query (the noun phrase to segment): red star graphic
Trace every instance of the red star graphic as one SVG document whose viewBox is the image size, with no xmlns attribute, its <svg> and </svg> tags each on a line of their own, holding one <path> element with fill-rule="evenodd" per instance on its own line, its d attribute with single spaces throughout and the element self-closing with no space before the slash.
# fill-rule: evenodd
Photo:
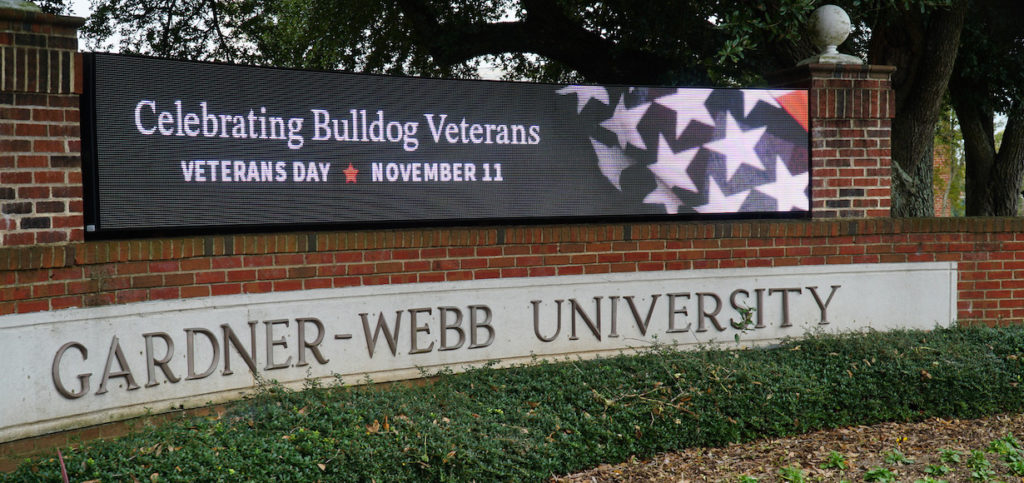
<svg viewBox="0 0 1024 483">
<path fill-rule="evenodd" d="M 357 175 L 359 170 L 353 167 L 352 163 L 350 163 L 347 169 L 343 170 L 343 172 L 345 175 L 345 184 L 352 183 L 357 183 Z"/>
</svg>

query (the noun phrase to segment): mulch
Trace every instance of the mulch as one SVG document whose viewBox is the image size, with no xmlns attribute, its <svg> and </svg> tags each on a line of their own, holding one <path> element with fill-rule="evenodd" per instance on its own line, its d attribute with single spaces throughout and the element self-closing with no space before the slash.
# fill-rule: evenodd
<svg viewBox="0 0 1024 483">
<path fill-rule="evenodd" d="M 962 454 L 960 464 L 947 464 L 954 471 L 946 475 L 931 477 L 951 482 L 972 481 L 971 471 L 965 463 L 972 450 L 987 450 L 992 441 L 1010 434 L 1024 436 L 1024 414 L 1005 414 L 981 419 L 967 420 L 931 419 L 914 423 L 890 423 L 825 430 L 791 437 L 761 440 L 719 448 L 694 448 L 678 452 L 661 454 L 649 459 L 636 459 L 618 464 L 607 464 L 579 473 L 553 478 L 559 482 L 646 482 L 650 481 L 693 482 L 736 482 L 744 475 L 756 478 L 758 482 L 787 481 L 780 478 L 779 469 L 785 467 L 799 467 L 804 471 L 807 481 L 865 481 L 864 475 L 872 469 L 887 468 L 896 475 L 896 480 L 910 482 L 930 476 L 924 471 L 930 465 L 941 465 L 940 450 L 955 450 Z M 1014 476 L 1002 458 L 994 453 L 985 453 L 997 481 L 1024 481 L 1020 476 Z M 841 453 L 849 465 L 847 470 L 821 468 L 832 451 Z M 913 463 L 887 463 L 885 454 L 897 450 Z"/>
</svg>

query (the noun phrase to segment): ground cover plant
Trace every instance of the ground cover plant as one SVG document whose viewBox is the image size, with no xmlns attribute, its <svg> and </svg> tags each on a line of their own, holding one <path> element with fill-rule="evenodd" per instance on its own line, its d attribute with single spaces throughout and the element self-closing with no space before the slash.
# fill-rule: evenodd
<svg viewBox="0 0 1024 483">
<path fill-rule="evenodd" d="M 190 419 L 144 430 L 121 439 L 62 450 L 71 480 L 275 480 L 539 480 L 608 463 L 689 447 L 716 447 L 732 443 L 884 421 L 914 421 L 931 417 L 968 418 L 1023 409 L 1024 327 L 974 328 L 806 337 L 769 349 L 679 351 L 660 346 L 635 354 L 588 361 L 545 362 L 503 369 L 486 367 L 459 374 L 443 373 L 428 385 L 311 386 L 301 391 L 291 391 L 269 384 L 248 399 L 233 405 L 223 417 Z M 0 480 L 60 480 L 60 469 L 52 457 L 27 462 Z M 992 469 L 966 452 L 955 465 L 986 475 Z M 907 459 L 896 448 L 879 470 L 895 469 Z M 801 469 L 791 467 L 782 478 L 799 478 Z M 846 462 L 843 454 L 829 460 L 838 467 Z M 1000 447 L 1007 454 L 1014 443 L 1006 439 Z"/>
</svg>

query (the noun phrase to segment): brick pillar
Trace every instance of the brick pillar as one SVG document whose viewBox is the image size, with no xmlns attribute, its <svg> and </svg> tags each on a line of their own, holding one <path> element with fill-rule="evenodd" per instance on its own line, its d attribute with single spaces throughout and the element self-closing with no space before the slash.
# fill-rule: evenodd
<svg viewBox="0 0 1024 483">
<path fill-rule="evenodd" d="M 58 16 L 23 10 L 0 9 L 0 246 L 59 243 L 83 240 L 83 211 L 79 115 L 79 95 L 82 90 L 82 61 L 77 49 L 77 29 L 85 22 L 82 18 Z"/>
<path fill-rule="evenodd" d="M 840 218 L 889 217 L 891 201 L 891 121 L 895 114 L 895 98 L 890 78 L 896 67 L 888 66 L 821 64 L 809 64 L 773 74 L 768 78 L 775 86 L 809 88 L 809 114 L 811 134 L 812 182 L 812 218 Z"/>
</svg>

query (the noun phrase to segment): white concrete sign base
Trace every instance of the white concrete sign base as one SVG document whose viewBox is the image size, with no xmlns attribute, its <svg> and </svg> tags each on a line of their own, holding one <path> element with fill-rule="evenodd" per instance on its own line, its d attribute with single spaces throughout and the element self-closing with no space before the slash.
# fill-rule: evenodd
<svg viewBox="0 0 1024 483">
<path fill-rule="evenodd" d="M 843 332 L 867 329 L 930 328 L 952 324 L 956 311 L 956 268 L 954 263 L 915 263 L 649 272 L 359 287 L 127 304 L 0 317 L 0 357 L 4 390 L 0 392 L 0 442 L 167 410 L 230 400 L 255 387 L 254 371 L 262 378 L 296 386 L 308 378 L 343 377 L 346 383 L 357 383 L 367 377 L 380 381 L 418 377 L 421 368 L 462 367 L 498 359 L 506 363 L 526 361 L 532 357 L 591 356 L 661 343 L 688 346 L 712 342 L 753 344 L 802 335 L 810 331 Z M 748 331 L 736 329 L 748 313 Z"/>
</svg>

